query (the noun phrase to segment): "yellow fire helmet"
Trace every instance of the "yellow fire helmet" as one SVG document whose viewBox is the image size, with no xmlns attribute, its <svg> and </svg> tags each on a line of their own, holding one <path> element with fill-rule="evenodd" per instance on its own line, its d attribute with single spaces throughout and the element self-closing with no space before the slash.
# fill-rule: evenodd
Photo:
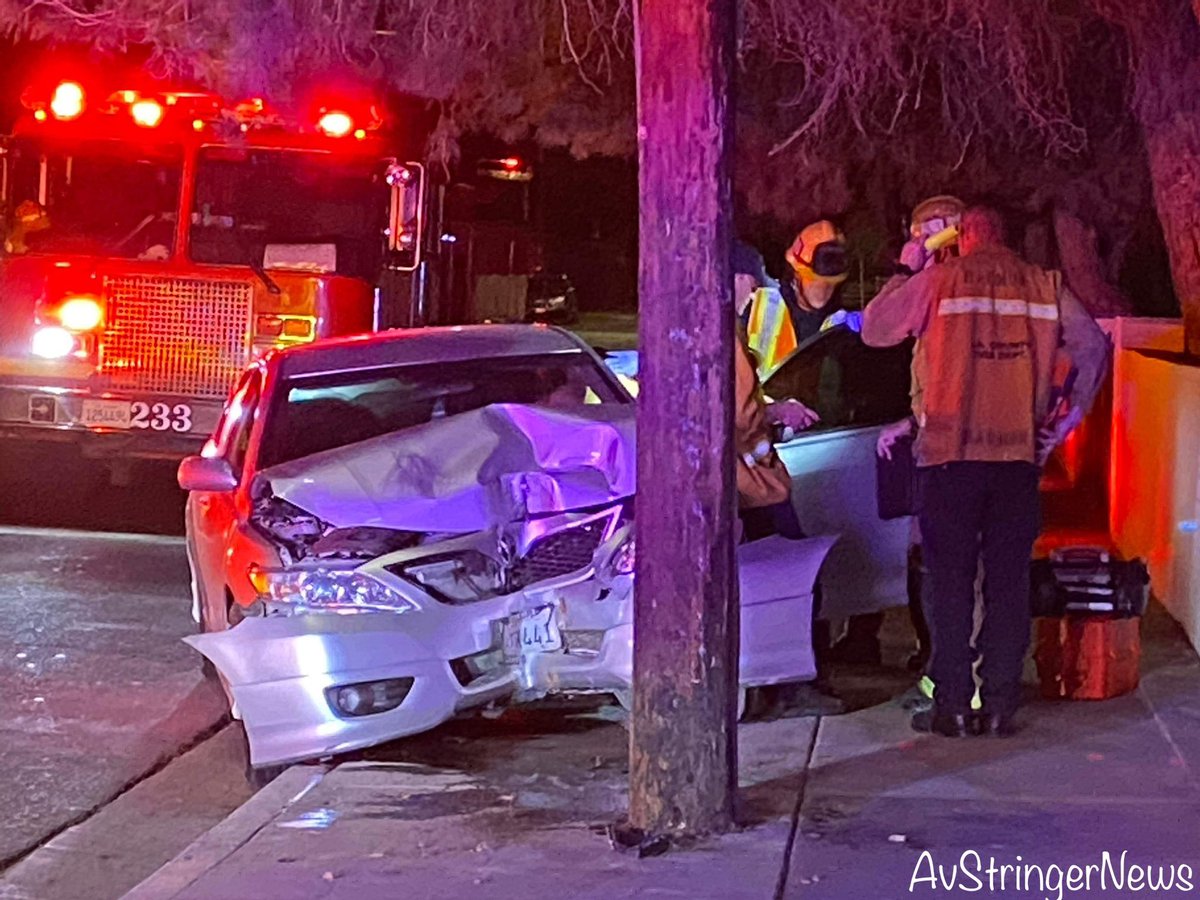
<svg viewBox="0 0 1200 900">
<path fill-rule="evenodd" d="M 796 237 L 786 254 L 787 261 L 801 279 L 838 284 L 846 280 L 848 273 L 848 262 L 845 238 L 842 232 L 830 221 L 822 220 L 805 227 Z"/>
<path fill-rule="evenodd" d="M 914 239 L 924 238 L 926 250 L 935 252 L 957 243 L 962 217 L 966 207 L 963 201 L 951 195 L 938 195 L 924 200 L 914 208 L 911 219 L 910 236 Z"/>
</svg>

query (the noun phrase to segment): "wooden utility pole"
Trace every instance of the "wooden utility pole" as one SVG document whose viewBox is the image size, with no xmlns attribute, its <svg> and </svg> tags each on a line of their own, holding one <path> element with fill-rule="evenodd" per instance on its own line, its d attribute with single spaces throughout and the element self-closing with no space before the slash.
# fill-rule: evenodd
<svg viewBox="0 0 1200 900">
<path fill-rule="evenodd" d="M 731 825 L 736 784 L 737 588 L 733 540 L 735 507 L 732 437 L 734 314 L 732 308 L 731 88 L 736 20 L 734 0 L 639 0 L 637 20 L 640 184 L 640 374 L 637 506 L 638 544 L 634 660 L 635 697 L 631 736 L 631 824 L 653 835 L 715 832 Z"/>
</svg>

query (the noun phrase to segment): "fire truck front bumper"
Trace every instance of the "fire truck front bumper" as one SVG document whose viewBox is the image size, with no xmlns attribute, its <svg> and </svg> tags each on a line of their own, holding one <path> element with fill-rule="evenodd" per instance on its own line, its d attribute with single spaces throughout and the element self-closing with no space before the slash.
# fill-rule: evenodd
<svg viewBox="0 0 1200 900">
<path fill-rule="evenodd" d="M 84 456 L 153 459 L 177 459 L 198 452 L 215 428 L 223 405 L 216 399 L 141 394 L 136 392 L 97 392 L 81 386 L 79 381 L 62 377 L 61 369 L 54 378 L 33 379 L 0 373 L 0 441 L 10 446 L 52 443 L 77 445 Z"/>
</svg>

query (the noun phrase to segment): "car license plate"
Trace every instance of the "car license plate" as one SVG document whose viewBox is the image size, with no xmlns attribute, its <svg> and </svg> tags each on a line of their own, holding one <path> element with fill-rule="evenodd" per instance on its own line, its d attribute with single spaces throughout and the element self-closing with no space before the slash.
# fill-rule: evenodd
<svg viewBox="0 0 1200 900">
<path fill-rule="evenodd" d="M 193 409 L 189 404 L 163 401 L 135 401 L 86 399 L 82 402 L 81 423 L 85 426 L 128 430 L 137 429 L 164 432 L 187 433 L 193 429 Z"/>
<path fill-rule="evenodd" d="M 505 656 L 511 659 L 532 654 L 560 651 L 563 645 L 561 634 L 555 616 L 555 606 L 543 606 L 509 617 L 505 624 L 504 639 Z"/>
</svg>

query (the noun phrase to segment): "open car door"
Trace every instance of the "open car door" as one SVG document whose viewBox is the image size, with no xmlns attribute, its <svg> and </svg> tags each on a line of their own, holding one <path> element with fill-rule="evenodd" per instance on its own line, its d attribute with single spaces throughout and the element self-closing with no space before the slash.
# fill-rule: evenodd
<svg viewBox="0 0 1200 900">
<path fill-rule="evenodd" d="M 833 620 L 874 612 L 906 603 L 907 550 L 911 537 L 911 520 L 904 518 L 884 522 L 878 516 L 875 444 L 882 426 L 901 420 L 909 414 L 911 344 L 883 349 L 866 347 L 855 332 L 839 326 L 807 340 L 776 369 L 763 388 L 772 400 L 796 399 L 818 412 L 820 423 L 776 448 L 793 480 L 792 498 L 802 526 L 808 534 L 841 534 L 824 568 L 822 617 Z"/>
</svg>

